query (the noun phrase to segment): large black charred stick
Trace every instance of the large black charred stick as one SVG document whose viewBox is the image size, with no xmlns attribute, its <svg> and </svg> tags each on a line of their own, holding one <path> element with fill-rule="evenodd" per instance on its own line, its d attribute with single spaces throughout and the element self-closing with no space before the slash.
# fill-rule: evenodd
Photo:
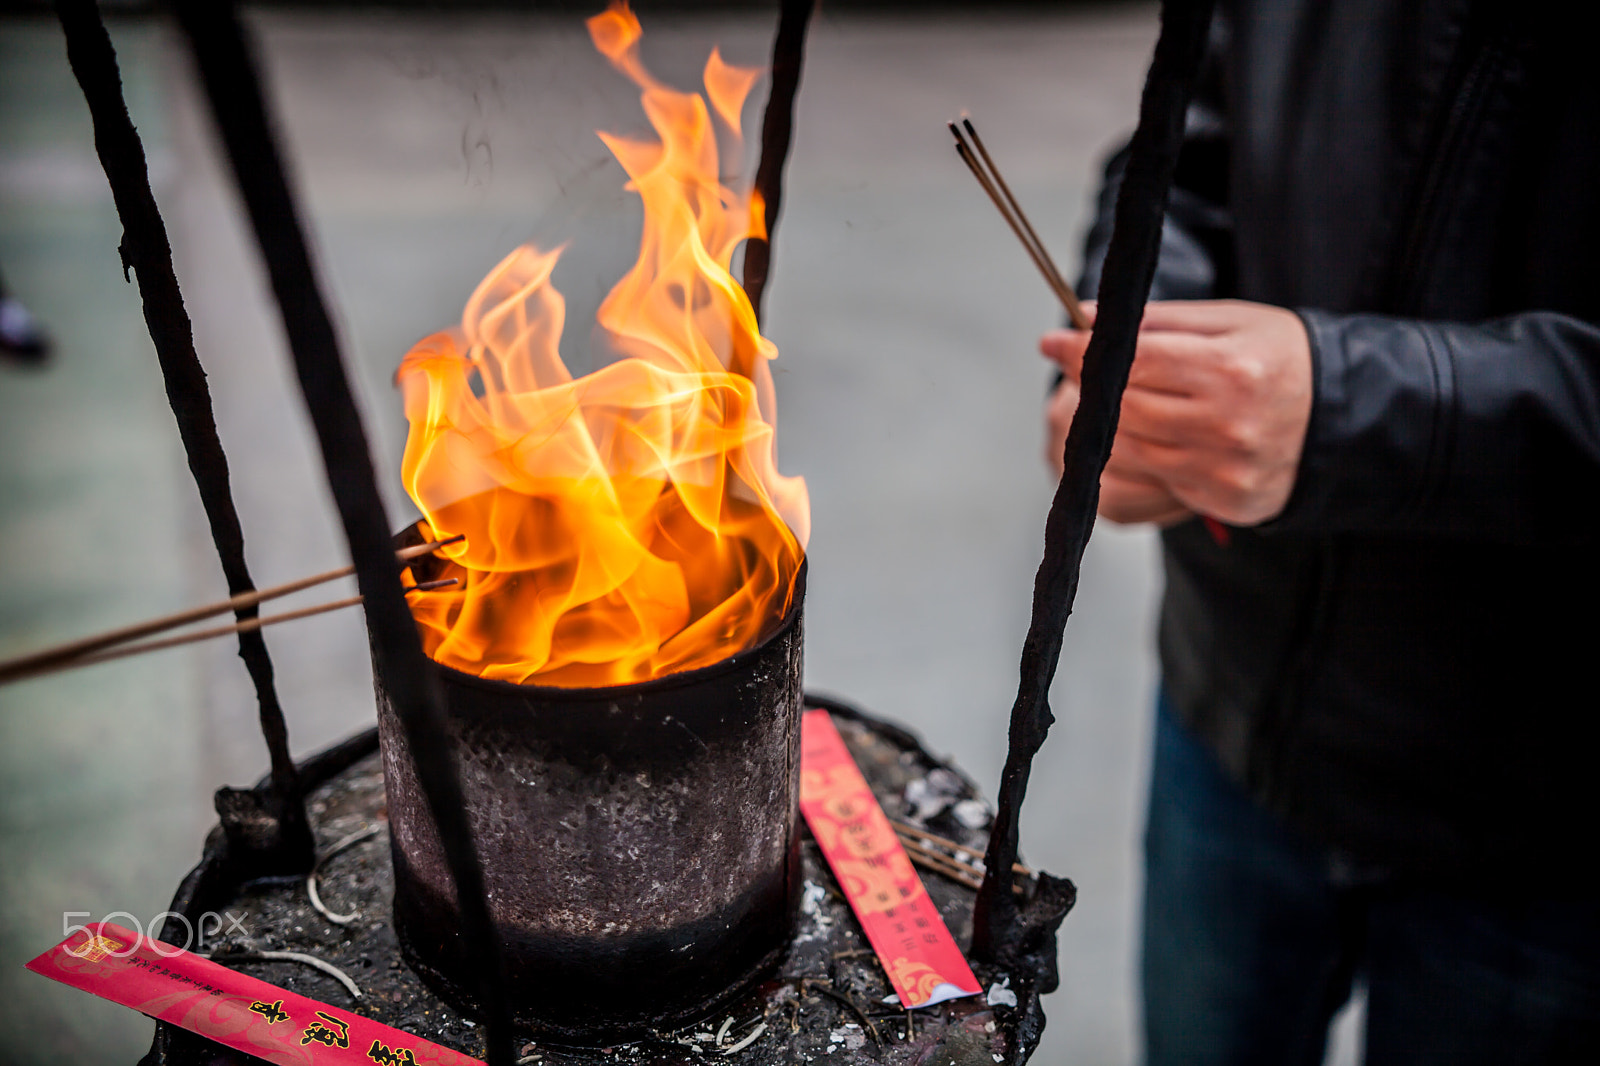
<svg viewBox="0 0 1600 1066">
<path fill-rule="evenodd" d="M 334 328 L 324 302 L 266 108 L 255 61 L 233 4 L 224 0 L 177 0 L 173 8 L 192 48 L 211 107 L 263 255 L 356 570 L 378 676 L 400 720 L 449 863 L 459 901 L 467 949 L 482 960 L 480 999 L 486 1010 L 488 1056 L 491 1066 L 508 1066 L 514 1061 L 512 1029 L 501 977 L 500 955 L 457 775 L 454 746 L 445 726 L 438 678 L 425 654 L 404 596 L 389 523 L 379 492 L 367 439 L 352 394 Z"/>
<path fill-rule="evenodd" d="M 231 596 L 255 591 L 246 560 L 242 528 L 231 494 L 228 462 L 218 436 L 205 372 L 195 352 L 191 326 L 175 274 L 168 237 L 149 183 L 145 152 L 126 108 L 115 51 L 94 0 L 57 0 L 56 10 L 66 37 L 69 63 L 83 91 L 91 114 L 98 156 L 107 176 L 124 232 L 120 250 L 125 270 L 135 271 L 147 323 L 191 473 L 194 477 Z M 247 864 L 246 875 L 305 873 L 314 863 L 314 846 L 290 749 L 284 715 L 275 689 L 273 663 L 260 630 L 239 633 L 239 651 L 257 692 L 260 724 L 270 757 L 271 787 L 267 796 L 277 831 L 265 842 L 258 839 L 252 854 L 234 854 L 233 860 Z M 234 612 L 241 623 L 258 617 L 260 608 L 249 605 Z"/>
<path fill-rule="evenodd" d="M 781 206 L 784 169 L 793 136 L 794 104 L 800 81 L 807 30 L 816 0 L 783 0 L 774 44 L 770 91 L 763 119 L 761 148 L 754 188 L 764 204 L 765 238 L 752 238 L 747 241 L 744 254 L 743 286 L 752 304 L 758 324 L 764 321 L 763 298 L 770 267 L 772 242 Z"/>
<path fill-rule="evenodd" d="M 997 814 L 985 858 L 987 872 L 976 902 L 973 953 L 981 959 L 1001 962 L 1036 953 L 1040 935 L 1053 939 L 1053 927 L 1043 931 L 1037 917 L 1019 908 L 1011 891 L 1011 868 L 1017 857 L 1020 812 L 1032 761 L 1054 720 L 1047 699 L 1079 581 L 1081 561 L 1097 512 L 1100 476 L 1110 454 L 1143 311 L 1155 273 L 1168 194 L 1183 135 L 1185 116 L 1204 51 L 1214 0 L 1164 0 L 1160 32 L 1142 96 L 1139 121 L 1115 211 L 1113 232 L 1103 273 L 1095 327 L 1085 355 L 1079 404 L 1065 442 L 1064 471 L 1047 517 L 1044 556 L 1036 576 L 1031 621 L 1022 651 L 1019 688 L 1011 713 L 1008 753 L 1000 785 Z"/>
</svg>

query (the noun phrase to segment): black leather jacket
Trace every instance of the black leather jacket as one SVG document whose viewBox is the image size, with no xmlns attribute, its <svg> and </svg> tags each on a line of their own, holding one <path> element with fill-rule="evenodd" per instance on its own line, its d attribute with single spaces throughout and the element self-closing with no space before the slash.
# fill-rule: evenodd
<svg viewBox="0 0 1600 1066">
<path fill-rule="evenodd" d="M 1590 35 L 1537 0 L 1221 0 L 1209 76 L 1194 105 L 1171 204 L 1154 298 L 1238 297 L 1297 309 L 1311 336 L 1316 394 L 1294 495 L 1280 518 L 1219 544 L 1194 520 L 1163 534 L 1167 581 L 1158 638 L 1166 686 L 1181 718 L 1260 801 L 1323 843 L 1368 863 L 1484 889 L 1567 882 L 1586 858 L 1600 806 L 1590 778 L 1600 760 L 1600 706 L 1594 677 L 1600 646 L 1600 268 L 1600 56 Z M 1120 165 L 1114 156 L 1089 243 L 1084 290 L 1095 291 Z"/>
</svg>

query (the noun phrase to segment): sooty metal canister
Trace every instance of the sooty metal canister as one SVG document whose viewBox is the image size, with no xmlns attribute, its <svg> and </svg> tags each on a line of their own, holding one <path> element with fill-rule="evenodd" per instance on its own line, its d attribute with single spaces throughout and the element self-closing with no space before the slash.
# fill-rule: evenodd
<svg viewBox="0 0 1600 1066">
<path fill-rule="evenodd" d="M 522 685 L 482 679 L 440 666 L 447 721 L 457 747 L 461 784 L 505 961 L 509 997 L 517 1024 L 554 1040 L 599 1045 L 678 1025 L 711 1011 L 746 988 L 779 960 L 791 937 L 799 895 L 799 738 L 805 569 L 802 565 L 790 611 L 758 645 L 712 666 L 627 686 L 579 689 Z M 476 1014 L 476 961 L 465 953 L 453 885 L 402 731 L 380 685 L 378 707 L 395 877 L 394 925 L 406 960 L 442 998 Z"/>
</svg>

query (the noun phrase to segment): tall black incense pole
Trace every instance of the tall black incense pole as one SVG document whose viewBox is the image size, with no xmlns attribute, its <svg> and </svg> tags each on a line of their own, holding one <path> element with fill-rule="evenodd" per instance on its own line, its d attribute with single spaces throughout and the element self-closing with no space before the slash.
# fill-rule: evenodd
<svg viewBox="0 0 1600 1066">
<path fill-rule="evenodd" d="M 793 137 L 794 105 L 799 86 L 808 26 L 816 0 L 783 0 L 777 32 L 774 40 L 771 85 L 762 125 L 761 150 L 754 187 L 764 204 L 764 237 L 747 240 L 744 256 L 743 286 L 750 300 L 759 326 L 764 320 L 763 304 L 765 287 L 770 270 L 772 240 L 781 208 L 784 168 Z"/>
<path fill-rule="evenodd" d="M 455 883 L 467 952 L 481 960 L 479 996 L 484 1005 L 489 1066 L 510 1066 L 514 1061 L 513 1034 L 502 974 L 501 957 L 456 771 L 455 748 L 446 729 L 437 673 L 426 657 L 403 591 L 388 520 L 377 486 L 370 450 L 345 371 L 339 344 L 317 279 L 266 107 L 255 60 L 233 4 L 227 0 L 176 0 L 173 8 L 191 46 L 213 114 L 242 194 L 278 303 L 300 385 L 309 410 L 362 593 L 377 677 L 401 723 Z"/>
<path fill-rule="evenodd" d="M 1018 847 L 1018 819 L 1032 761 L 1053 722 L 1047 695 L 1059 658 L 1064 630 L 1078 588 L 1081 562 L 1097 511 L 1100 476 L 1111 450 L 1143 310 L 1155 274 L 1169 190 L 1183 136 L 1185 116 L 1205 48 L 1214 0 L 1163 0 L 1160 32 L 1142 96 L 1139 120 L 1114 215 L 1114 227 L 1102 277 L 1096 323 L 1084 360 L 1079 404 L 1065 443 L 1064 470 L 1046 521 L 1044 557 L 1036 576 L 1031 621 L 1022 651 L 1019 688 L 1011 713 L 1008 753 L 1000 785 L 997 814 L 985 858 L 986 874 L 975 905 L 973 953 L 978 958 L 1005 964 L 1049 952 L 1049 972 L 1054 974 L 1054 929 L 1071 901 L 1070 885 L 1047 877 L 1033 900 L 1019 906 L 1010 886 Z"/>
<path fill-rule="evenodd" d="M 149 183 L 145 152 L 126 108 L 115 52 L 94 0 L 57 0 L 56 10 L 66 38 L 69 63 L 83 91 L 92 117 L 96 146 L 124 231 L 119 249 L 125 269 L 135 272 L 147 324 L 188 461 L 232 597 L 255 589 L 245 558 L 243 531 L 231 494 L 229 468 L 216 428 L 206 375 L 195 351 L 191 326 L 174 271 L 168 237 Z M 307 873 L 314 863 L 314 844 L 290 750 L 285 719 L 275 687 L 273 665 L 261 630 L 240 631 L 239 650 L 256 690 L 261 727 L 270 758 L 270 788 L 264 792 L 222 789 L 217 802 L 226 828 L 248 820 L 250 831 L 230 836 L 229 858 L 243 877 Z M 250 605 L 234 612 L 241 623 L 258 617 L 260 608 Z"/>
</svg>

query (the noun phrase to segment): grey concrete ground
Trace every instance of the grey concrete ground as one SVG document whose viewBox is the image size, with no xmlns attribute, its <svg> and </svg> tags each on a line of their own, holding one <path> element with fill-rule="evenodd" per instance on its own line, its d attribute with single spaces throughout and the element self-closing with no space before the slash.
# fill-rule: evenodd
<svg viewBox="0 0 1600 1066">
<path fill-rule="evenodd" d="M 1097 160 L 1132 123 L 1155 12 L 1142 2 L 1040 15 L 913 21 L 827 15 L 814 26 L 770 298 L 769 333 L 779 345 L 780 466 L 809 478 L 814 508 L 807 683 L 913 725 L 992 790 L 1004 752 L 1004 728 L 1051 485 L 1039 457 L 1046 370 L 1033 341 L 1060 317 L 1041 281 L 952 152 L 942 122 L 970 108 L 1050 246 L 1071 267 Z M 388 377 L 411 341 L 453 321 L 479 276 L 522 239 L 576 240 L 558 278 L 568 296 L 571 361 L 586 365 L 583 322 L 630 256 L 634 209 L 592 131 L 642 126 L 632 90 L 594 55 L 577 19 L 274 14 L 259 20 L 277 102 L 397 523 L 411 514 L 396 477 L 405 424 Z M 219 596 L 223 588 L 165 404 L 134 290 L 119 278 L 116 222 L 58 34 L 48 21 L 0 22 L 0 270 L 54 331 L 59 352 L 45 371 L 0 367 L 0 655 Z M 250 782 L 264 767 L 246 675 L 221 643 L 0 688 L 0 1060 L 131 1064 L 150 1030 L 143 1019 L 20 972 L 21 962 L 60 937 L 62 911 L 156 915 L 199 848 L 214 785 Z M 1078 881 L 1081 902 L 1062 931 L 1061 972 L 1039 1063 L 1128 1063 L 1137 1059 L 1133 973 L 1140 813 L 1153 678 L 1151 612 L 1159 581 L 1149 532 L 1097 529 L 1053 700 L 1059 721 L 1036 767 L 1022 831 L 1029 860 Z M 256 260 L 181 53 L 161 24 L 129 24 L 115 33 L 213 391 L 257 580 L 266 584 L 342 563 L 344 552 Z M 360 617 L 346 612 L 269 632 L 296 748 L 305 753 L 368 725 L 374 713 Z M 644 5 L 647 61 L 685 86 L 714 41 L 733 62 L 761 63 L 771 18 L 653 16 Z"/>
</svg>

